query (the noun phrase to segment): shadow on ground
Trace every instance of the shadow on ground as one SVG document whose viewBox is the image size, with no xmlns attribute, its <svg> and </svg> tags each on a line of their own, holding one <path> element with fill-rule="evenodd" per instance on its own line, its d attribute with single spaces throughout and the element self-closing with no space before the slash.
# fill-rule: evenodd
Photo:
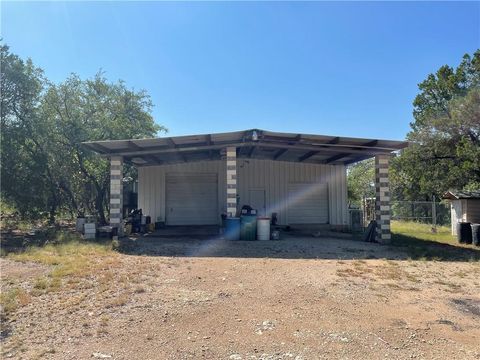
<svg viewBox="0 0 480 360">
<path fill-rule="evenodd" d="M 392 242 L 389 247 L 392 249 L 400 250 L 408 254 L 409 258 L 417 260 L 456 261 L 480 261 L 480 247 L 475 247 L 471 245 L 456 245 L 421 239 L 409 236 L 393 233 Z"/>
<path fill-rule="evenodd" d="M 259 241 L 232 241 L 224 240 L 221 236 L 204 233 L 187 235 L 183 234 L 177 236 L 173 234 L 159 233 L 144 236 L 124 238 L 119 241 L 118 251 L 125 254 L 133 255 L 187 257 L 223 257 L 256 258 L 303 259 L 390 259 L 394 260 L 411 259 L 446 261 L 465 261 L 480 260 L 480 249 L 462 247 L 400 236 L 394 236 L 392 244 L 388 246 L 351 239 L 337 238 L 326 236 L 316 238 L 310 235 L 290 233 L 282 233 L 281 240 Z"/>
<path fill-rule="evenodd" d="M 282 231 L 280 241 L 227 241 L 218 235 L 218 227 L 171 227 L 143 236 L 134 236 L 120 239 L 115 245 L 116 250 L 124 254 L 132 255 L 186 257 L 223 257 L 256 258 L 303 259 L 402 259 L 446 261 L 480 261 L 480 247 L 442 243 L 393 233 L 392 243 L 388 246 L 360 241 L 361 235 L 354 236 L 338 233 L 325 233 L 320 237 L 313 237 L 311 233 L 294 231 Z M 79 240 L 79 236 L 69 231 L 67 235 L 53 241 L 50 236 L 44 235 L 32 237 L 28 236 L 2 236 L 1 251 L 2 255 L 12 252 L 20 252 L 31 246 L 42 246 L 48 244 L 60 243 L 71 240 Z M 108 239 L 98 239 L 89 241 L 100 243 L 110 243 Z"/>
<path fill-rule="evenodd" d="M 363 243 L 349 240 L 326 238 L 303 238 L 289 237 L 274 241 L 231 241 L 225 240 L 220 237 L 196 237 L 161 238 L 151 237 L 127 238 L 120 240 L 119 251 L 126 254 L 135 255 L 185 257 L 211 257 L 266 258 L 301 259 L 362 259 L 382 257 L 381 250 L 388 250 L 376 244 Z"/>
</svg>

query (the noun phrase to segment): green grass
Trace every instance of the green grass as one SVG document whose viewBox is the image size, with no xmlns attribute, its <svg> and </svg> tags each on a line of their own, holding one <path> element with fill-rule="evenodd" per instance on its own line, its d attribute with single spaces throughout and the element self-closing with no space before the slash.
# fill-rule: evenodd
<svg viewBox="0 0 480 360">
<path fill-rule="evenodd" d="M 444 226 L 436 226 L 437 233 L 432 232 L 432 226 L 428 224 L 424 224 L 410 221 L 392 221 L 391 228 L 393 233 L 420 239 L 423 240 L 428 240 L 443 243 L 454 245 L 457 245 L 457 241 L 455 237 L 451 235 L 451 231 L 450 227 Z"/>
<path fill-rule="evenodd" d="M 392 221 L 391 225 L 392 233 L 392 240 L 391 245 L 395 247 L 401 247 L 412 259 L 448 261 L 480 261 L 480 248 L 464 244 L 459 244 L 454 236 L 452 236 L 450 228 L 445 226 L 438 226 L 436 233 L 432 232 L 432 225 L 424 224 L 414 222 L 396 221 Z"/>
</svg>

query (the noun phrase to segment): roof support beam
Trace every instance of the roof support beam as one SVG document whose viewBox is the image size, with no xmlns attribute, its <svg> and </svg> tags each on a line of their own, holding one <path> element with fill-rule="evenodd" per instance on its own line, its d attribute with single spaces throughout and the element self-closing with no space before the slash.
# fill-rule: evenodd
<svg viewBox="0 0 480 360">
<path fill-rule="evenodd" d="M 338 154 L 342 150 L 351 154 L 363 154 L 369 157 L 378 154 L 385 154 L 395 150 L 396 149 L 380 148 L 360 148 L 352 149 L 348 147 L 326 147 L 315 145 L 304 145 L 300 144 L 296 145 L 290 145 L 272 142 L 266 142 L 261 141 L 257 142 L 248 142 L 230 143 L 229 146 L 233 146 L 239 148 L 244 147 L 261 146 L 267 148 L 288 149 L 292 149 L 310 151 L 316 151 L 320 153 L 334 153 Z M 148 154 L 163 154 L 179 152 L 179 153 L 190 152 L 205 151 L 211 149 L 220 149 L 225 147 L 225 144 L 216 144 L 209 146 L 199 146 L 170 148 L 163 148 L 162 150 L 148 149 L 140 151 L 120 151 L 115 153 L 115 155 L 128 156 L 132 156 Z M 103 154 L 103 156 L 107 156 L 111 154 Z"/>
<path fill-rule="evenodd" d="M 277 160 L 279 158 L 289 150 L 287 148 L 283 148 L 283 149 L 278 150 L 273 157 L 273 160 Z"/>
<path fill-rule="evenodd" d="M 138 151 L 140 151 L 144 149 L 133 142 L 134 141 L 129 140 L 128 142 L 127 140 L 127 146 L 132 149 Z"/>
<path fill-rule="evenodd" d="M 169 144 L 172 148 L 177 148 L 177 144 L 174 142 L 172 138 L 165 138 Z"/>
<path fill-rule="evenodd" d="M 206 141 L 207 145 L 212 145 L 212 139 L 211 134 L 207 134 L 206 137 Z"/>
<path fill-rule="evenodd" d="M 207 146 L 211 146 L 212 144 L 212 139 L 211 134 L 207 134 L 206 136 L 206 140 Z M 208 151 L 208 156 L 210 160 L 213 158 L 213 151 L 211 150 Z"/>
<path fill-rule="evenodd" d="M 103 154 L 109 153 L 110 151 L 111 150 L 97 143 L 93 143 L 89 145 L 97 151 Z"/>
<path fill-rule="evenodd" d="M 178 145 L 174 142 L 172 138 L 167 138 L 167 139 L 170 144 L 170 146 L 174 148 L 174 149 L 178 149 Z M 180 152 L 177 153 L 179 154 L 177 154 L 183 162 L 187 162 L 187 160 L 185 156 Z"/>
<path fill-rule="evenodd" d="M 286 144 L 284 142 L 277 140 L 272 140 L 266 137 L 261 143 L 262 146 L 267 146 L 271 144 L 275 144 L 279 146 L 288 146 L 299 149 L 308 147 L 312 148 L 316 148 L 322 150 L 330 148 L 337 152 L 343 149 L 350 151 L 350 149 L 356 150 L 367 149 L 372 149 L 387 152 L 398 150 L 399 149 L 385 147 L 381 147 L 362 144 L 358 145 L 348 144 L 329 144 L 328 142 L 318 143 L 308 143 L 302 142 L 295 145 Z M 366 143 L 368 144 L 372 142 Z"/>
<path fill-rule="evenodd" d="M 302 162 L 308 159 L 317 154 L 318 154 L 319 151 L 310 151 L 306 153 L 300 157 L 298 159 L 299 162 Z"/>
<path fill-rule="evenodd" d="M 370 141 L 366 143 L 362 144 L 362 146 L 373 147 L 377 145 L 378 144 L 378 140 L 373 140 L 371 141 Z"/>
<path fill-rule="evenodd" d="M 352 159 L 344 162 L 344 165 L 349 165 L 353 163 L 359 162 L 360 161 L 365 160 L 372 157 L 371 155 L 361 155 L 363 156 L 359 156 Z"/>
<path fill-rule="evenodd" d="M 328 164 L 343 158 L 349 155 L 348 153 L 342 153 L 335 155 L 325 160 L 325 164 Z"/>
<path fill-rule="evenodd" d="M 143 158 L 149 162 L 151 162 L 158 165 L 162 164 L 163 162 L 154 155 L 147 155 L 143 157 Z"/>
<path fill-rule="evenodd" d="M 298 134 L 293 137 L 283 137 L 268 135 L 263 136 L 262 140 L 269 142 L 280 142 L 285 143 L 289 145 L 294 145 L 299 144 L 302 139 L 302 134 Z"/>
</svg>

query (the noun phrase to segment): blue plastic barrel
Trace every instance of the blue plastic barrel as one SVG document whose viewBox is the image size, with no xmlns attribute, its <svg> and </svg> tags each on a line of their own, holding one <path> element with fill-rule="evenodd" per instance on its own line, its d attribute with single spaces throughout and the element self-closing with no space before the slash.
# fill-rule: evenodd
<svg viewBox="0 0 480 360">
<path fill-rule="evenodd" d="M 241 215 L 240 220 L 241 218 L 240 224 L 241 222 L 240 229 L 240 239 L 243 240 L 256 240 L 257 220 L 257 216 L 255 215 Z"/>
<path fill-rule="evenodd" d="M 228 240 L 239 240 L 240 238 L 240 218 L 236 217 L 229 217 L 231 218 L 226 218 L 225 227 L 225 238 Z"/>
</svg>

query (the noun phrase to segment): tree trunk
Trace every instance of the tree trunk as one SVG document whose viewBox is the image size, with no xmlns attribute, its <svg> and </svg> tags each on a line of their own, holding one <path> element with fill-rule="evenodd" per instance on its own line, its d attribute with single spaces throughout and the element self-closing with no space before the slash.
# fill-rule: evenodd
<svg viewBox="0 0 480 360">
<path fill-rule="evenodd" d="M 55 222 L 56 218 L 57 202 L 57 198 L 54 191 L 52 191 L 52 195 L 50 207 L 49 216 L 49 224 L 53 225 Z"/>
<path fill-rule="evenodd" d="M 97 213 L 99 220 L 100 224 L 104 225 L 107 224 L 105 215 L 104 200 L 106 191 L 106 187 L 108 185 L 109 176 L 107 172 L 106 182 L 105 180 L 102 187 L 97 180 L 93 175 L 89 173 L 84 165 L 83 160 L 83 156 L 79 150 L 77 149 L 76 153 L 79 167 L 82 172 L 91 182 L 94 186 L 96 190 L 95 203 L 95 209 Z"/>
<path fill-rule="evenodd" d="M 97 192 L 95 200 L 95 207 L 97 214 L 98 215 L 100 224 L 104 225 L 107 224 L 105 214 L 104 203 L 105 191 L 104 187 L 103 189 L 95 183 L 95 186 L 97 190 Z"/>
<path fill-rule="evenodd" d="M 70 200 L 70 212 L 72 213 L 74 212 L 78 215 L 76 216 L 80 215 L 78 208 L 78 205 L 75 199 L 75 195 L 74 194 L 68 185 L 62 180 L 60 183 L 60 188 L 63 190 Z"/>
</svg>

